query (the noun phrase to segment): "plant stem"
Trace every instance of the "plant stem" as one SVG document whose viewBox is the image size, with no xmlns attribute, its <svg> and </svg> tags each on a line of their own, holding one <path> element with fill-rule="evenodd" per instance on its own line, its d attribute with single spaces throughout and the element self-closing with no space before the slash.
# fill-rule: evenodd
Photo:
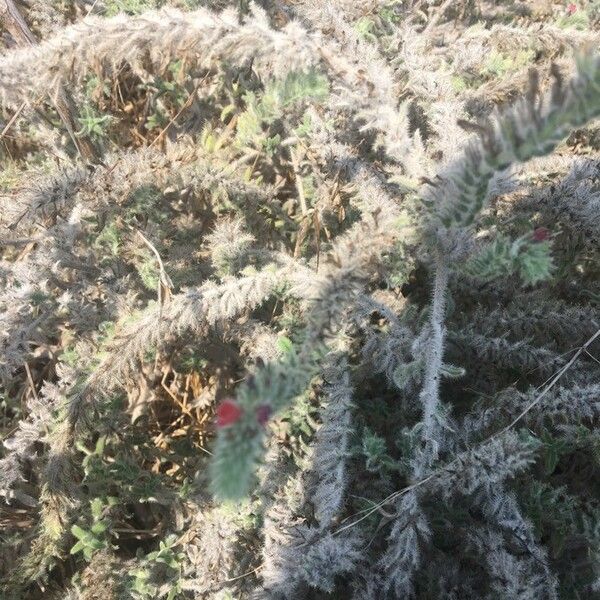
<svg viewBox="0 0 600 600">
<path fill-rule="evenodd" d="M 430 329 L 429 350 L 425 370 L 423 387 L 419 397 L 423 408 L 423 418 L 424 426 L 423 437 L 426 442 L 430 442 L 434 440 L 436 424 L 435 415 L 439 407 L 440 402 L 439 397 L 440 373 L 442 365 L 445 336 L 444 319 L 449 272 L 446 255 L 438 247 L 436 261 L 436 269 L 433 292 L 430 322 Z M 435 449 L 431 456 L 424 456 L 426 463 L 435 460 L 437 453 Z M 420 464 L 416 470 L 421 470 L 426 465 Z M 420 477 L 423 473 L 414 473 Z"/>
</svg>

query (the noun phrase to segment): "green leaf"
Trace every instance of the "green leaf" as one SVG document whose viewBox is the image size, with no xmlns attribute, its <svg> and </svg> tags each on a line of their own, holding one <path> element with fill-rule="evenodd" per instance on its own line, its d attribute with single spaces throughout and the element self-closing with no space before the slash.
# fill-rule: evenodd
<svg viewBox="0 0 600 600">
<path fill-rule="evenodd" d="M 92 516 L 96 519 L 98 519 L 101 517 L 104 507 L 104 503 L 101 498 L 94 498 L 90 503 Z"/>
<path fill-rule="evenodd" d="M 484 281 L 490 281 L 500 277 L 506 277 L 518 272 L 524 283 L 530 285 L 535 284 L 550 278 L 554 269 L 551 253 L 550 243 L 546 241 L 537 243 L 533 242 L 528 234 L 512 241 L 500 233 L 494 240 L 481 248 L 478 253 L 465 264 L 464 271 L 471 276 Z"/>
<path fill-rule="evenodd" d="M 71 554 L 75 554 L 81 551 L 85 548 L 85 544 L 80 540 L 71 548 L 70 553 Z"/>
<path fill-rule="evenodd" d="M 554 266 L 550 250 L 550 243 L 546 241 L 539 243 L 530 243 L 519 255 L 516 260 L 518 267 L 519 273 L 524 282 L 532 285 L 550 278 L 555 267 Z"/>
<path fill-rule="evenodd" d="M 362 453 L 365 458 L 365 465 L 367 470 L 371 472 L 378 472 L 382 470 L 393 466 L 393 461 L 388 454 L 386 441 L 381 437 L 365 426 L 362 439 Z"/>
<path fill-rule="evenodd" d="M 293 348 L 293 343 L 288 337 L 284 336 L 279 336 L 277 340 L 277 347 L 279 351 L 283 354 L 288 354 L 292 352 Z"/>
<path fill-rule="evenodd" d="M 441 376 L 452 379 L 456 379 L 465 376 L 466 372 L 464 368 L 449 364 L 442 364 L 440 371 Z"/>
<path fill-rule="evenodd" d="M 394 371 L 393 376 L 393 380 L 398 389 L 403 390 L 407 388 L 407 386 L 421 379 L 423 373 L 424 365 L 421 360 L 416 360 L 408 363 L 399 364 Z"/>
<path fill-rule="evenodd" d="M 90 535 L 88 531 L 86 531 L 79 526 L 75 524 L 71 527 L 71 532 L 74 536 L 80 540 L 84 540 L 88 539 Z"/>
<path fill-rule="evenodd" d="M 87 543 L 87 547 L 92 549 L 94 550 L 98 550 L 102 549 L 106 547 L 106 543 L 102 541 L 95 538 L 91 538 Z"/>
<path fill-rule="evenodd" d="M 569 450 L 570 444 L 562 439 L 556 437 L 545 430 L 540 437 L 543 444 L 543 450 L 544 466 L 546 475 L 552 475 L 562 456 L 566 454 Z"/>
<path fill-rule="evenodd" d="M 107 530 L 108 526 L 108 524 L 104 521 L 99 521 L 95 523 L 94 523 L 91 528 L 91 532 L 96 535 L 99 535 L 103 533 Z"/>
</svg>

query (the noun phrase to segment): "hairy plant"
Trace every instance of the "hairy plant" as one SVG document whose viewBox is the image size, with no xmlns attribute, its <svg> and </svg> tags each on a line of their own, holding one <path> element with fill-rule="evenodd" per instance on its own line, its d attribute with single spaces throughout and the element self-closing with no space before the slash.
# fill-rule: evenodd
<svg viewBox="0 0 600 600">
<path fill-rule="evenodd" d="M 93 0 L 0 2 L 0 16 L 7 25 L 0 65 L 0 380 L 0 593 L 6 599 L 276 599 L 525 598 L 548 600 L 594 597 L 600 589 L 600 359 L 599 172 L 600 60 L 595 3 L 547 8 L 536 3 L 352 1 Z"/>
</svg>

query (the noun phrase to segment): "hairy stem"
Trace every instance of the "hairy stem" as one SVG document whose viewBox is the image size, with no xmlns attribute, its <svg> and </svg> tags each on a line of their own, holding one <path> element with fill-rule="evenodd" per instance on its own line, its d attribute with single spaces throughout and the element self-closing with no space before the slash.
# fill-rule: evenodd
<svg viewBox="0 0 600 600">
<path fill-rule="evenodd" d="M 428 445 L 434 440 L 436 424 L 435 416 L 440 403 L 439 395 L 440 375 L 442 364 L 445 333 L 444 320 L 446 297 L 449 275 L 449 270 L 446 258 L 442 250 L 438 248 L 436 260 L 436 269 L 433 292 L 430 322 L 430 334 L 428 358 L 425 369 L 424 382 L 420 396 L 420 400 L 423 407 L 423 418 L 424 426 L 423 437 Z M 434 461 L 437 455 L 437 444 L 434 443 L 431 453 L 424 457 L 425 462 Z M 425 465 L 421 462 L 417 469 L 421 471 Z M 420 477 L 423 473 L 415 473 Z"/>
</svg>

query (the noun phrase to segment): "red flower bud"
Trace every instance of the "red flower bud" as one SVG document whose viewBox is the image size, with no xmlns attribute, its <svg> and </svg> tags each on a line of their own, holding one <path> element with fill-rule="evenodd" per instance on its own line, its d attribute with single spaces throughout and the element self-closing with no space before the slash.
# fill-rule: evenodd
<svg viewBox="0 0 600 600">
<path fill-rule="evenodd" d="M 242 409 L 234 399 L 226 399 L 221 402 L 216 411 L 217 419 L 217 427 L 222 428 L 230 425 L 238 421 L 242 414 Z"/>
<path fill-rule="evenodd" d="M 574 3 L 570 3 L 567 7 L 567 11 L 568 15 L 570 15 L 574 14 L 577 10 L 577 5 Z"/>
<path fill-rule="evenodd" d="M 256 418 L 259 424 L 264 427 L 267 423 L 270 417 L 272 411 L 271 406 L 267 405 L 259 405 L 256 410 Z"/>
<path fill-rule="evenodd" d="M 534 230 L 533 235 L 533 240 L 536 242 L 542 242 L 547 240 L 550 236 L 550 230 L 544 227 L 539 227 Z"/>
</svg>

